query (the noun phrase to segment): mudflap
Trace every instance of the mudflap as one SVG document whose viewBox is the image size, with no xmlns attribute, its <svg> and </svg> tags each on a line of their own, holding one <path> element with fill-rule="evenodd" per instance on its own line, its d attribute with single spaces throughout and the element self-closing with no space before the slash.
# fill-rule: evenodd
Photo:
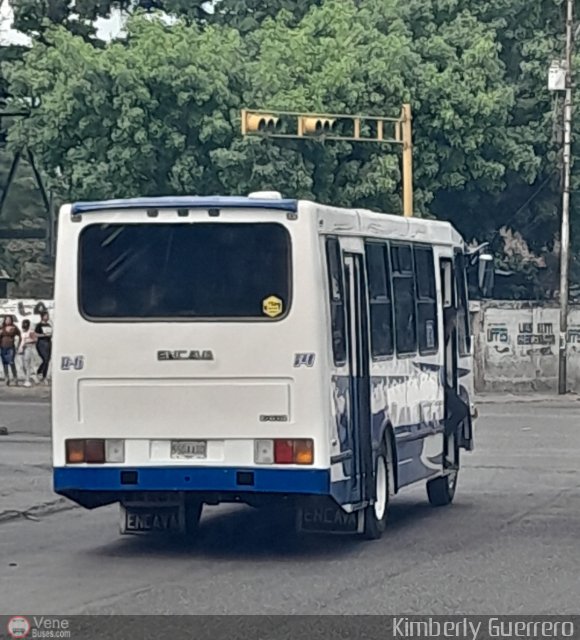
<svg viewBox="0 0 580 640">
<path fill-rule="evenodd" d="M 186 530 L 186 521 L 185 500 L 183 495 L 179 493 L 163 493 L 153 492 L 133 495 L 120 503 L 120 534 L 125 535 L 152 534 L 184 534 Z"/>
<path fill-rule="evenodd" d="M 297 528 L 299 532 L 308 533 L 357 534 L 363 533 L 364 525 L 364 511 L 360 510 L 348 513 L 329 496 L 307 498 L 299 504 L 297 511 Z"/>
<path fill-rule="evenodd" d="M 460 426 L 459 440 L 459 444 L 460 448 L 470 452 L 474 449 L 473 425 L 474 419 L 470 410 L 470 413 Z"/>
</svg>

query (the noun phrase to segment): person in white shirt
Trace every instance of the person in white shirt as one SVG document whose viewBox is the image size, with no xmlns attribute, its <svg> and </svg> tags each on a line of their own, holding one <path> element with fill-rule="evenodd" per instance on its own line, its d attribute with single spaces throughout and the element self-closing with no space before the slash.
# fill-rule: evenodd
<svg viewBox="0 0 580 640">
<path fill-rule="evenodd" d="M 30 325 L 30 321 L 26 319 L 22 323 L 22 336 L 19 347 L 19 354 L 22 358 L 22 366 L 24 378 L 24 387 L 31 387 L 31 380 L 34 379 L 33 370 L 33 364 L 35 347 L 37 339 L 35 334 Z"/>
</svg>

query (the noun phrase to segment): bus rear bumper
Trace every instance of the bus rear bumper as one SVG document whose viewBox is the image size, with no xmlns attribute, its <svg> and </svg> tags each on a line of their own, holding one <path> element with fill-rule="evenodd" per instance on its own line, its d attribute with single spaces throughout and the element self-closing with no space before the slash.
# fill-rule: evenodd
<svg viewBox="0 0 580 640">
<path fill-rule="evenodd" d="M 96 506 L 118 501 L 123 497 L 136 492 L 193 492 L 203 494 L 231 494 L 330 495 L 330 471 L 326 469 L 282 469 L 215 467 L 148 467 L 58 467 L 53 469 L 53 483 L 55 492 L 70 498 L 84 506 L 90 506 L 92 495 Z"/>
</svg>

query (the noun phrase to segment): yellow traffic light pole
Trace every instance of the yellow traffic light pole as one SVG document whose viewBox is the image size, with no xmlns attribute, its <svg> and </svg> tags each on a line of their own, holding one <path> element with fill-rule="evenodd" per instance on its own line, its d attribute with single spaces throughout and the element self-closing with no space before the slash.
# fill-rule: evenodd
<svg viewBox="0 0 580 640">
<path fill-rule="evenodd" d="M 412 130 L 411 109 L 410 104 L 404 104 L 402 110 L 401 118 L 403 154 L 402 160 L 403 208 L 405 217 L 413 217 L 413 173 L 412 150 Z"/>
<path fill-rule="evenodd" d="M 243 136 L 258 136 L 283 139 L 316 139 L 324 141 L 371 142 L 396 144 L 402 146 L 402 170 L 403 212 L 405 217 L 413 217 L 413 200 L 412 125 L 410 104 L 404 104 L 399 117 L 354 116 L 347 114 L 325 114 L 292 112 L 288 111 L 254 110 L 243 109 L 241 113 L 241 131 Z M 336 125 L 339 120 L 345 122 L 350 133 L 346 134 L 336 133 Z M 363 124 L 367 124 L 373 132 L 369 136 L 361 133 Z M 390 136 L 388 128 L 392 128 Z M 283 127 L 283 121 L 287 126 Z"/>
</svg>

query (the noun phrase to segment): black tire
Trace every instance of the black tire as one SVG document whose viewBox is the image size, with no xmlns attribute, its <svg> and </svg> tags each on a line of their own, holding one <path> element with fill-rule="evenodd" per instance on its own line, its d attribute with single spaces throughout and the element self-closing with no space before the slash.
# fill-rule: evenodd
<svg viewBox="0 0 580 640">
<path fill-rule="evenodd" d="M 389 496 L 389 463 L 387 449 L 384 441 L 377 453 L 375 462 L 374 477 L 377 501 L 364 509 L 364 528 L 363 537 L 369 540 L 375 540 L 380 539 L 386 528 L 388 518 Z"/>
<path fill-rule="evenodd" d="M 185 536 L 190 537 L 197 535 L 203 508 L 203 503 L 198 501 L 193 500 L 187 502 L 185 506 L 185 528 L 184 532 Z"/>
<path fill-rule="evenodd" d="M 452 503 L 455 496 L 460 464 L 460 453 L 457 434 L 452 434 L 446 437 L 444 445 L 444 453 L 443 469 L 444 475 L 431 480 L 427 484 L 427 493 L 430 504 L 435 507 L 447 506 Z M 452 455 L 449 454 L 451 448 Z"/>
<path fill-rule="evenodd" d="M 446 506 L 452 503 L 455 494 L 456 480 L 456 473 L 451 474 L 436 478 L 427 482 L 427 492 L 429 501 L 432 506 L 437 507 Z M 452 479 L 451 475 L 455 475 L 455 479 Z"/>
</svg>

